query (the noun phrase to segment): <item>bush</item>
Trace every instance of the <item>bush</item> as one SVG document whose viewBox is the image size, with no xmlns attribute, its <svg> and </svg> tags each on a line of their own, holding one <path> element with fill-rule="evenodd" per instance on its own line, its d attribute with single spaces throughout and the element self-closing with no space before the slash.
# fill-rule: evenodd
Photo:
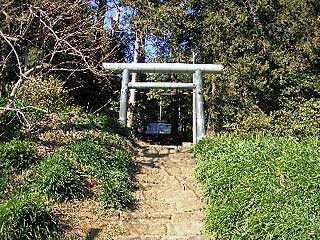
<svg viewBox="0 0 320 240">
<path fill-rule="evenodd" d="M 77 160 L 80 164 L 84 165 L 92 171 L 99 175 L 108 170 L 113 169 L 119 170 L 124 172 L 128 172 L 132 167 L 132 155 L 128 151 L 124 150 L 115 150 L 107 149 L 106 147 L 95 141 L 84 139 L 77 141 L 67 147 L 67 149 L 71 151 L 74 155 Z"/>
<path fill-rule="evenodd" d="M 288 102 L 282 109 L 277 111 L 272 114 L 274 126 L 274 132 L 280 135 L 284 135 L 303 136 L 301 137 L 310 136 L 318 136 L 320 133 L 320 99 L 309 99 L 309 100 L 299 103 L 292 101 Z"/>
<path fill-rule="evenodd" d="M 85 196 L 86 190 L 86 179 L 84 175 L 72 162 L 67 155 L 63 155 L 63 153 L 58 153 L 50 156 L 43 160 L 40 165 L 38 170 L 36 184 L 40 191 L 47 195 L 49 197 L 51 197 L 58 201 L 62 201 L 75 198 L 81 198 Z"/>
<path fill-rule="evenodd" d="M 64 82 L 58 79 L 56 79 L 52 76 L 45 78 L 38 78 L 30 79 L 26 80 L 19 90 L 18 99 L 26 106 L 31 106 L 43 109 L 51 112 L 55 112 L 60 111 L 65 108 L 66 97 L 66 93 L 63 87 Z"/>
<path fill-rule="evenodd" d="M 39 158 L 34 145 L 30 142 L 28 141 L 14 140 L 8 143 L 4 143 L 0 144 L 0 167 L 3 168 L 9 169 L 11 171 L 16 172 L 20 172 L 25 169 L 29 168 L 32 165 L 38 162 Z"/>
<path fill-rule="evenodd" d="M 92 176 L 96 177 L 102 186 L 101 200 L 106 207 L 121 208 L 127 207 L 132 201 L 131 187 L 130 180 L 128 173 L 131 170 L 133 165 L 131 153 L 125 150 L 111 150 L 96 142 L 84 139 L 76 142 L 69 146 L 68 149 L 77 161 L 83 168 L 90 172 Z"/>
<path fill-rule="evenodd" d="M 273 126 L 272 124 L 273 118 L 264 113 L 256 106 L 255 106 L 247 110 L 243 111 L 242 110 L 240 117 L 234 122 L 225 124 L 223 127 L 225 132 L 231 132 L 238 135 L 249 135 L 263 133 L 269 133 L 273 131 Z"/>
<path fill-rule="evenodd" d="M 74 122 L 74 126 L 73 127 L 78 130 L 82 130 L 93 129 L 103 130 L 112 133 L 117 134 L 128 137 L 131 137 L 131 133 L 129 129 L 123 126 L 115 119 L 104 115 L 84 114 Z"/>
<path fill-rule="evenodd" d="M 320 99 L 309 99 L 301 102 L 293 101 L 289 101 L 285 104 L 279 110 L 272 112 L 268 115 L 262 112 L 258 107 L 254 107 L 244 112 L 240 119 L 230 124 L 224 124 L 224 131 L 234 133 L 240 135 L 265 134 L 270 134 L 278 136 L 288 136 L 288 135 L 301 138 L 308 136 L 316 136 L 320 134 Z"/>
<path fill-rule="evenodd" d="M 8 171 L 8 170 L 2 168 L 1 170 L 0 168 L 0 200 L 3 199 L 4 199 L 9 195 L 10 189 L 11 187 L 12 189 L 14 185 L 14 181 L 13 178 Z"/>
<path fill-rule="evenodd" d="M 52 238 L 55 234 L 55 222 L 51 210 L 38 198 L 29 193 L 21 193 L 6 201 L 0 205 L 0 238 L 4 240 L 19 239 L 19 240 L 28 239 L 48 239 Z"/>
<path fill-rule="evenodd" d="M 204 194 L 208 201 L 208 212 L 206 225 L 208 233 L 218 239 L 317 239 L 320 235 L 320 193 L 319 189 L 320 183 L 320 138 L 309 138 L 300 142 L 292 138 L 274 137 L 252 137 L 247 139 L 231 136 L 223 136 L 212 139 L 208 139 L 200 142 L 194 149 L 194 153 L 199 162 L 196 171 L 196 177 L 203 186 Z"/>
<path fill-rule="evenodd" d="M 133 197 L 131 191 L 131 185 L 130 180 L 128 174 L 125 173 L 120 171 L 114 170 L 109 170 L 104 176 L 102 180 L 103 191 L 102 191 L 101 195 L 101 199 L 105 207 L 118 208 L 125 208 L 129 206 L 133 201 Z"/>
<path fill-rule="evenodd" d="M 22 126 L 14 111 L 10 111 L 0 118 L 0 140 L 4 141 L 8 141 L 13 138 L 16 137 L 22 136 L 21 127 Z M 8 98 L 0 97 L 0 106 L 3 107 L 4 107 L 8 100 Z"/>
</svg>

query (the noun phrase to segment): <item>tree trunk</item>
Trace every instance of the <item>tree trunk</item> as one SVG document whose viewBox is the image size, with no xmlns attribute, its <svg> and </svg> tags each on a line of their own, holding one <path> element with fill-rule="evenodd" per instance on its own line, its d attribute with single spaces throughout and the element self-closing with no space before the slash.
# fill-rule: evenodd
<svg viewBox="0 0 320 240">
<path fill-rule="evenodd" d="M 134 54 L 134 63 L 141 63 L 145 62 L 145 56 L 144 49 L 145 43 L 144 34 L 140 31 L 136 31 L 135 35 Z M 135 122 L 134 115 L 136 107 L 136 89 L 130 89 L 129 105 L 128 122 L 128 127 L 133 127 Z M 141 74 L 137 73 L 132 73 L 132 81 L 130 82 L 134 83 L 141 79 Z"/>
</svg>

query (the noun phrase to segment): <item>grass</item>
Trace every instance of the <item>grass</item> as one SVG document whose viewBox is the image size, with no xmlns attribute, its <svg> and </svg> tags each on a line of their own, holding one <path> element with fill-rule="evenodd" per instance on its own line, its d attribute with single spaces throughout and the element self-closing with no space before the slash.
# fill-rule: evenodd
<svg viewBox="0 0 320 240">
<path fill-rule="evenodd" d="M 23 135 L 21 130 L 22 126 L 17 115 L 13 111 L 9 111 L 6 115 L 1 117 L 0 120 L 0 141 L 8 141 L 16 137 L 19 137 Z M 8 101 L 8 97 L 0 97 L 0 106 L 5 106 Z"/>
<path fill-rule="evenodd" d="M 198 165 L 196 171 L 196 177 L 203 187 L 203 191 L 208 203 L 208 209 L 206 227 L 209 234 L 217 239 L 319 239 L 320 233 L 320 140 L 316 138 L 310 138 L 300 141 L 292 138 L 274 137 L 253 137 L 245 139 L 233 136 L 222 136 L 214 139 L 208 139 L 200 142 L 194 149 L 195 156 L 198 160 Z"/>
<path fill-rule="evenodd" d="M 132 201 L 131 186 L 131 182 L 129 176 L 129 172 L 133 169 L 132 155 L 128 150 L 120 149 L 112 149 L 107 146 L 102 144 L 98 141 L 90 140 L 86 139 L 77 140 L 67 146 L 61 148 L 55 153 L 42 161 L 37 171 L 36 189 L 38 189 L 48 197 L 60 202 L 67 200 L 87 197 L 90 195 L 87 186 L 89 182 L 89 178 L 96 180 L 101 187 L 100 199 L 105 207 L 120 208 L 125 208 L 129 206 Z"/>
<path fill-rule="evenodd" d="M 66 149 L 72 152 L 77 160 L 76 161 L 81 164 L 89 168 L 98 175 L 103 174 L 104 171 L 111 169 L 115 169 L 120 170 L 124 172 L 129 172 L 132 168 L 132 155 L 126 150 L 121 150 L 109 148 L 105 145 L 99 141 L 86 139 L 75 141 L 75 142 L 66 147 Z"/>
<path fill-rule="evenodd" d="M 64 155 L 59 153 L 58 154 L 54 154 L 48 157 L 42 161 L 37 172 L 36 187 L 43 193 L 47 196 L 52 198 L 59 202 L 72 199 L 81 198 L 85 196 L 86 188 L 86 181 L 85 174 L 71 161 L 69 159 L 67 154 Z"/>
<path fill-rule="evenodd" d="M 77 141 L 67 147 L 67 151 L 68 149 L 74 157 L 76 162 L 82 166 L 85 171 L 93 177 L 96 177 L 101 186 L 102 186 L 101 199 L 105 207 L 120 208 L 127 208 L 132 203 L 133 199 L 131 191 L 131 182 L 129 177 L 129 173 L 133 168 L 132 154 L 127 150 L 110 149 L 98 142 L 86 139 Z"/>
<path fill-rule="evenodd" d="M 23 240 L 26 239 L 52 239 L 56 234 L 56 224 L 51 209 L 40 199 L 30 193 L 21 192 L 10 199 L 4 202 L 0 206 L 0 239 L 6 240 L 17 239 Z"/>
<path fill-rule="evenodd" d="M 14 180 L 10 173 L 9 174 L 8 170 L 2 168 L 1 170 L 0 168 L 0 203 L 2 199 L 6 199 L 10 194 L 12 190 L 13 189 L 15 184 L 14 185 Z"/>
<path fill-rule="evenodd" d="M 129 174 L 133 168 L 133 164 L 131 151 L 132 147 L 132 139 L 128 138 L 130 132 L 126 129 L 115 124 L 113 120 L 108 117 L 82 113 L 79 109 L 72 108 L 75 112 L 68 111 L 48 115 L 38 122 L 33 133 L 28 134 L 36 143 L 26 140 L 9 140 L 5 143 L 0 143 L 0 239 L 63 239 L 63 235 L 57 232 L 57 222 L 64 219 L 55 219 L 55 215 L 48 206 L 53 204 L 55 208 L 64 202 L 71 201 L 75 199 L 81 200 L 85 198 L 101 202 L 103 207 L 121 209 L 126 208 L 132 203 L 131 182 Z"/>
<path fill-rule="evenodd" d="M 133 202 L 133 198 L 131 190 L 131 182 L 128 174 L 124 172 L 117 170 L 111 170 L 106 172 L 102 179 L 102 186 L 103 190 L 100 197 L 102 202 L 104 206 L 110 208 L 121 209 L 129 207 Z"/>
<path fill-rule="evenodd" d="M 8 169 L 8 170 L 19 173 L 33 165 L 37 163 L 39 159 L 37 152 L 36 152 L 34 144 L 29 141 L 13 140 L 7 143 L 0 143 L 0 168 Z"/>
<path fill-rule="evenodd" d="M 129 129 L 123 126 L 114 118 L 109 117 L 105 115 L 86 114 L 76 119 L 73 123 L 68 126 L 72 127 L 78 130 L 84 130 L 97 129 L 106 131 L 110 133 L 117 134 L 131 138 L 132 134 Z"/>
</svg>

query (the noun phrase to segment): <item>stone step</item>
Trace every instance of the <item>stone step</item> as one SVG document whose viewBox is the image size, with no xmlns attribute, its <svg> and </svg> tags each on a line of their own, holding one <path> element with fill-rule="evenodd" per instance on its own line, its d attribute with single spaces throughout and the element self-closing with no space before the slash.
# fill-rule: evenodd
<svg viewBox="0 0 320 240">
<path fill-rule="evenodd" d="M 148 199 L 155 199 L 159 200 L 162 199 L 165 201 L 169 199 L 170 200 L 181 200 L 187 202 L 199 201 L 198 200 L 198 198 L 194 191 L 187 189 L 182 185 L 178 185 L 178 187 L 167 186 L 162 189 L 155 189 L 140 191 L 139 190 L 134 192 L 134 196 L 139 199 L 139 198 Z"/>
<path fill-rule="evenodd" d="M 167 212 L 177 211 L 181 212 L 188 211 L 186 212 L 200 210 L 204 209 L 205 205 L 203 202 L 197 201 L 191 202 L 193 201 L 182 201 L 175 199 L 146 199 L 148 200 L 144 200 L 138 201 L 136 202 L 137 207 L 136 211 L 141 212 L 160 212 L 158 211 Z"/>
<path fill-rule="evenodd" d="M 135 181 L 140 182 L 138 183 L 143 183 L 147 182 L 152 183 L 165 184 L 163 183 L 169 182 L 167 183 L 177 182 L 177 180 L 175 176 L 171 176 L 167 174 L 165 174 L 161 172 L 162 173 L 150 173 L 137 174 L 135 177 Z M 159 168 L 158 171 L 159 172 Z"/>
<path fill-rule="evenodd" d="M 202 221 L 204 217 L 204 213 L 201 211 L 195 211 L 191 212 L 172 212 L 168 213 L 160 212 L 137 212 L 125 213 L 121 215 L 119 220 L 123 221 L 134 220 L 140 223 L 144 222 L 151 223 L 155 221 L 161 221 L 166 223 L 170 223 L 191 222 Z"/>
<path fill-rule="evenodd" d="M 137 210 L 136 208 L 135 212 L 158 212 L 160 211 L 165 212 L 170 212 L 174 211 L 175 212 L 177 211 L 177 207 L 175 202 L 166 202 L 158 200 L 146 200 L 139 202 L 138 200 L 137 205 Z"/>
<path fill-rule="evenodd" d="M 148 236 L 149 235 L 141 236 L 136 236 L 132 235 L 134 236 L 122 236 L 111 238 L 114 240 L 209 240 L 209 238 L 204 236 L 198 235 L 180 236 L 158 236 L 154 235 Z"/>
<path fill-rule="evenodd" d="M 152 235 L 171 236 L 177 236 L 202 235 L 202 221 L 187 222 L 183 222 L 167 223 L 160 221 L 138 222 L 123 221 L 120 225 L 124 230 L 124 236 L 126 235 L 130 236 L 131 235 L 136 235 L 140 236 L 145 235 Z"/>
<path fill-rule="evenodd" d="M 189 222 L 184 221 L 182 222 L 176 222 L 169 224 L 167 224 L 167 235 L 187 236 L 192 235 L 202 235 L 203 225 L 202 221 L 187 221 Z"/>
<path fill-rule="evenodd" d="M 199 193 L 195 191 L 198 187 L 195 183 L 193 175 L 196 163 L 192 158 L 190 148 L 186 148 L 174 146 L 150 146 L 140 150 L 136 160 L 138 172 L 135 178 L 135 185 L 137 190 L 134 192 L 134 196 L 137 201 L 137 208 L 132 212 L 122 212 L 115 220 L 124 230 L 123 236 L 119 236 L 111 239 L 120 240 L 205 240 L 209 238 L 207 238 L 201 235 L 203 231 L 203 220 L 205 216 L 203 212 L 204 204 L 199 198 Z"/>
<path fill-rule="evenodd" d="M 136 156 L 141 157 L 154 157 L 158 156 L 162 157 L 166 157 L 170 156 L 171 158 L 176 157 L 190 157 L 190 153 L 192 153 L 188 150 L 180 149 L 181 150 L 175 149 L 158 149 L 156 150 L 146 150 L 138 152 Z"/>
</svg>

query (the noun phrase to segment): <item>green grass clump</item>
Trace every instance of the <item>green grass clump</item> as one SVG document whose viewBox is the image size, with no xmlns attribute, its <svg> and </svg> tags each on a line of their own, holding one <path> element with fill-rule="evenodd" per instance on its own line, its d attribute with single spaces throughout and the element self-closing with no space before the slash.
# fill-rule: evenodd
<svg viewBox="0 0 320 240">
<path fill-rule="evenodd" d="M 55 222 L 51 211 L 39 198 L 35 197 L 30 193 L 21 193 L 4 202 L 0 206 L 0 239 L 6 240 L 17 239 L 21 240 L 28 239 L 51 239 L 55 234 Z"/>
<path fill-rule="evenodd" d="M 104 175 L 104 172 L 113 169 L 120 170 L 124 172 L 128 172 L 132 167 L 132 155 L 128 151 L 124 150 L 114 150 L 106 147 L 98 142 L 86 139 L 84 139 L 75 142 L 69 145 L 67 149 L 72 152 L 74 156 L 77 160 L 77 162 L 85 166 L 95 173 L 99 175 Z"/>
<path fill-rule="evenodd" d="M 10 188 L 13 188 L 14 184 L 14 180 L 13 178 L 8 171 L 8 170 L 2 168 L 1 170 L 0 168 L 0 200 L 4 199 L 9 196 Z"/>
<path fill-rule="evenodd" d="M 63 155 L 62 153 L 58 153 L 47 157 L 47 158 L 42 161 L 37 172 L 37 176 L 36 185 L 40 190 L 42 192 L 48 196 L 58 201 L 62 201 L 75 198 L 81 198 L 85 195 L 86 191 L 86 179 L 84 174 L 68 157 L 68 155 Z"/>
<path fill-rule="evenodd" d="M 8 141 L 16 137 L 22 136 L 23 135 L 22 130 L 22 125 L 15 111 L 8 111 L 5 115 L 0 118 L 0 141 Z M 8 97 L 0 97 L 0 107 L 4 107 L 8 101 Z"/>
<path fill-rule="evenodd" d="M 6 143 L 0 143 L 0 168 L 4 168 L 9 170 L 13 172 L 18 172 L 18 173 L 28 168 L 34 164 L 38 162 L 39 158 L 34 146 L 31 142 L 27 141 L 15 140 L 10 141 L 12 142 Z"/>
<path fill-rule="evenodd" d="M 98 180 L 102 187 L 101 200 L 106 207 L 119 208 L 125 208 L 130 205 L 133 199 L 131 191 L 131 185 L 129 175 L 130 170 L 132 170 L 133 166 L 132 155 L 129 151 L 125 150 L 110 149 L 98 142 L 86 139 L 83 139 L 68 146 L 67 148 L 76 160 L 82 167 L 86 171 Z"/>
<path fill-rule="evenodd" d="M 111 170 L 107 172 L 103 178 L 102 185 L 103 190 L 101 194 L 101 200 L 104 206 L 107 207 L 116 208 L 123 209 L 121 208 L 126 208 L 131 205 L 133 201 L 133 197 L 131 191 L 131 182 L 129 176 L 124 172 L 122 172 L 118 170 Z"/>
<path fill-rule="evenodd" d="M 208 210 L 206 227 L 209 234 L 218 239 L 315 239 L 320 238 L 320 140 L 316 138 L 310 138 L 300 141 L 291 138 L 277 137 L 252 137 L 247 139 L 231 136 L 224 136 L 213 139 L 208 139 L 200 142 L 194 149 L 194 153 L 199 162 L 196 171 L 196 177 L 203 186 L 204 194 L 208 201 Z"/>
<path fill-rule="evenodd" d="M 122 125 L 117 121 L 117 119 L 104 115 L 84 114 L 83 114 L 73 123 L 73 127 L 78 130 L 83 130 L 96 129 L 106 131 L 110 133 L 117 134 L 128 137 L 131 137 L 131 133 L 129 129 Z"/>
<path fill-rule="evenodd" d="M 95 140 L 81 139 L 61 148 L 52 155 L 44 159 L 40 164 L 37 170 L 35 184 L 36 188 L 50 198 L 60 201 L 77 198 L 81 198 L 86 196 L 88 192 L 88 187 L 87 180 L 89 176 L 97 180 L 102 189 L 101 198 L 106 207 L 121 208 L 127 207 L 132 201 L 131 184 L 129 176 L 129 172 L 133 167 L 132 155 L 128 150 L 113 149 L 106 146 Z"/>
</svg>

